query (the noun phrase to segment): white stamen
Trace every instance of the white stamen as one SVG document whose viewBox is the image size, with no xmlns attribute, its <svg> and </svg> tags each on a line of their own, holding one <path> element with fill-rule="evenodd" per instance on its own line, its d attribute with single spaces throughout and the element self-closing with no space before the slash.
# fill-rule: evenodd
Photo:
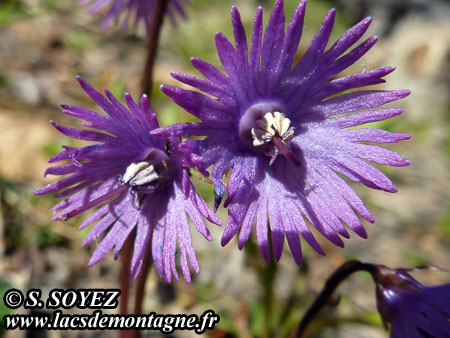
<svg viewBox="0 0 450 338">
<path fill-rule="evenodd" d="M 280 112 L 277 111 L 272 113 L 268 112 L 260 119 L 256 121 L 256 125 L 251 131 L 253 138 L 253 145 L 256 147 L 263 145 L 272 141 L 273 137 L 277 136 L 281 138 L 287 145 L 292 138 L 294 134 L 294 127 L 290 127 L 291 121 L 287 118 Z"/>
<path fill-rule="evenodd" d="M 142 204 L 143 199 L 149 194 L 152 194 L 163 186 L 172 182 L 174 175 L 172 163 L 169 159 L 163 159 L 159 162 L 156 161 L 160 158 L 153 153 L 153 157 L 149 156 L 149 157 L 152 162 L 148 161 L 134 162 L 129 165 L 122 176 L 118 177 L 123 186 L 127 187 L 130 194 L 134 197 L 133 204 L 136 209 L 139 210 Z"/>
<path fill-rule="evenodd" d="M 127 183 L 136 176 L 139 172 L 143 170 L 149 166 L 148 162 L 143 161 L 143 162 L 136 163 L 132 163 L 127 167 L 125 172 L 121 179 L 121 181 L 125 184 Z"/>
<path fill-rule="evenodd" d="M 141 205 L 143 198 L 144 200 L 145 195 L 137 192 L 131 193 L 132 195 L 133 197 L 134 195 L 133 205 L 136 210 L 140 210 Z"/>
<path fill-rule="evenodd" d="M 159 175 L 157 174 L 153 165 L 151 165 L 146 168 L 145 169 L 138 172 L 135 177 L 130 180 L 129 184 L 132 186 L 140 186 L 148 184 L 153 182 L 159 179 Z"/>
</svg>

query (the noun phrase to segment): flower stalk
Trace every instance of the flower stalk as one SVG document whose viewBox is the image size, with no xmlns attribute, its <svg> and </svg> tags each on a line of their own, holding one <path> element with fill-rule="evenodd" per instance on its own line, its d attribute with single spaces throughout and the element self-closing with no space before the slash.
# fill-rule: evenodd
<svg viewBox="0 0 450 338">
<path fill-rule="evenodd" d="M 314 302 L 309 308 L 305 314 L 292 338 L 301 338 L 309 324 L 314 318 L 322 307 L 326 304 L 340 283 L 354 273 L 360 271 L 364 271 L 374 274 L 377 268 L 374 265 L 354 260 L 345 263 L 338 268 L 328 279 L 324 287 Z"/>
<path fill-rule="evenodd" d="M 135 230 L 132 235 L 133 236 L 128 237 L 126 241 L 122 250 L 122 263 L 119 275 L 119 281 L 121 293 L 120 300 L 120 314 L 128 314 L 128 303 L 130 288 L 130 267 L 133 249 L 133 242 Z M 126 330 L 119 330 L 119 338 L 126 338 L 130 337 L 130 331 Z"/>
<path fill-rule="evenodd" d="M 143 75 L 141 81 L 141 89 L 143 94 L 147 94 L 150 98 L 153 85 L 153 71 L 159 43 L 159 38 L 165 14 L 169 0 L 158 0 L 155 9 L 148 37 L 147 52 Z M 136 314 L 141 314 L 143 310 L 143 305 L 146 283 L 152 262 L 151 257 L 152 236 L 151 235 L 143 262 L 142 270 L 138 279 L 135 295 L 134 312 Z M 141 336 L 139 331 L 133 332 L 133 337 L 137 338 Z"/>
<path fill-rule="evenodd" d="M 158 47 L 159 43 L 159 38 L 165 13 L 169 2 L 169 0 L 158 0 L 156 4 L 150 29 L 148 37 L 147 54 L 143 73 L 142 77 L 141 82 L 142 93 L 146 94 L 150 96 L 152 88 L 153 82 L 153 68 L 155 61 Z"/>
<path fill-rule="evenodd" d="M 147 94 L 150 98 L 153 85 L 153 68 L 155 63 L 159 42 L 159 38 L 165 14 L 169 0 L 157 0 L 148 36 L 146 60 L 141 81 L 141 90 L 143 94 Z M 137 285 L 135 292 L 134 314 L 142 314 L 146 282 L 152 264 L 151 259 L 152 236 L 150 238 L 143 262 L 142 270 L 138 278 Z M 124 294 L 123 299 L 125 313 L 128 314 L 127 306 L 129 293 L 123 288 L 128 288 L 130 283 L 130 278 L 129 270 L 131 261 L 125 257 L 122 262 L 121 277 L 120 276 L 122 294 Z M 124 337 L 130 337 L 137 338 L 141 337 L 141 333 L 137 329 L 129 332 L 125 331 Z M 129 254 L 131 255 L 131 248 Z"/>
</svg>

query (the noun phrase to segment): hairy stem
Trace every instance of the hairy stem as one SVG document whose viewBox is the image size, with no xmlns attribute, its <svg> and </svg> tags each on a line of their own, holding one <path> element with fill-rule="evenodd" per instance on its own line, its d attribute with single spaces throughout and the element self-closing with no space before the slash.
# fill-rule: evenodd
<svg viewBox="0 0 450 338">
<path fill-rule="evenodd" d="M 125 242 L 121 251 L 122 257 L 122 263 L 119 278 L 120 288 L 121 292 L 120 301 L 120 314 L 128 314 L 128 305 L 130 282 L 130 268 L 132 256 L 134 238 L 135 236 L 135 231 L 133 231 L 128 237 Z M 126 330 L 119 330 L 119 337 L 124 338 L 130 337 L 130 331 Z"/>
<path fill-rule="evenodd" d="M 305 314 L 293 336 L 294 337 L 301 338 L 308 325 L 317 314 L 321 308 L 325 305 L 333 293 L 340 283 L 352 274 L 358 271 L 365 271 L 371 273 L 371 274 L 375 272 L 375 266 L 371 264 L 365 263 L 358 261 L 348 261 L 339 267 L 328 279 L 323 289 L 314 302 L 309 308 Z"/>
<path fill-rule="evenodd" d="M 157 51 L 159 43 L 159 38 L 165 13 L 169 2 L 169 0 L 159 0 L 156 4 L 153 15 L 150 29 L 148 37 L 147 54 L 146 61 L 144 69 L 142 76 L 141 83 L 142 93 L 146 94 L 150 96 L 152 88 L 153 82 L 153 70 Z"/>
<path fill-rule="evenodd" d="M 149 242 L 148 242 L 141 269 L 137 282 L 135 297 L 134 314 L 138 315 L 143 313 L 143 305 L 145 293 L 145 289 L 146 283 L 152 263 L 152 249 L 151 251 L 152 243 L 152 232 Z M 133 338 L 137 338 L 141 337 L 140 331 L 133 331 Z"/>
</svg>

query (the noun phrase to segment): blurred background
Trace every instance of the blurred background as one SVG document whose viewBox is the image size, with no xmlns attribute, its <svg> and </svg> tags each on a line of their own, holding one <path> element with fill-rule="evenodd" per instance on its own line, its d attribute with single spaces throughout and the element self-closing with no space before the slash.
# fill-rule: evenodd
<svg viewBox="0 0 450 338">
<path fill-rule="evenodd" d="M 321 257 L 304 244 L 304 265 L 298 268 L 287 249 L 278 265 L 266 264 L 251 241 L 241 253 L 234 239 L 225 249 L 220 246 L 221 229 L 210 226 L 214 240 L 211 244 L 193 232 L 194 243 L 202 271 L 190 285 L 183 282 L 165 285 L 153 269 L 149 277 L 144 308 L 146 312 L 199 314 L 211 308 L 222 317 L 215 330 L 204 334 L 213 337 L 262 337 L 268 326 L 274 337 L 287 337 L 332 272 L 347 259 L 358 259 L 395 268 L 432 264 L 450 268 L 449 252 L 450 236 L 449 168 L 450 154 L 449 94 L 450 76 L 450 2 L 435 0 L 309 0 L 299 56 L 304 52 L 328 10 L 334 6 L 337 10 L 337 19 L 331 42 L 365 16 L 373 16 L 373 23 L 366 35 L 378 35 L 381 39 L 370 52 L 344 73 L 348 74 L 387 65 L 398 67 L 378 89 L 410 89 L 411 96 L 392 105 L 406 109 L 403 115 L 377 123 L 377 127 L 411 134 L 413 139 L 389 146 L 413 161 L 407 168 L 383 168 L 400 191 L 394 195 L 352 184 L 375 215 L 376 224 L 364 224 L 369 234 L 368 241 L 352 236 L 344 249 L 336 248 L 319 235 L 315 236 L 327 252 L 327 257 Z M 45 296 L 51 288 L 118 288 L 119 262 L 115 262 L 111 254 L 94 267 L 88 268 L 87 263 L 95 245 L 81 249 L 82 239 L 89 229 L 78 233 L 77 228 L 84 217 L 80 216 L 67 222 L 51 222 L 51 206 L 57 202 L 52 196 L 34 197 L 33 190 L 53 181 L 54 177 L 43 178 L 48 158 L 62 150 L 61 145 L 80 145 L 57 132 L 50 124 L 49 119 L 71 127 L 79 123 L 61 113 L 60 104 L 78 105 L 99 111 L 74 80 L 78 74 L 99 90 L 107 88 L 120 98 L 125 90 L 137 98 L 146 49 L 144 26 L 137 32 L 122 36 L 117 25 L 103 32 L 98 28 L 103 15 L 87 15 L 87 7 L 78 7 L 75 0 L 0 0 L 0 294 L 12 287 L 24 290 L 40 288 Z M 221 31 L 232 39 L 230 8 L 234 3 L 240 10 L 247 32 L 251 30 L 254 13 L 258 5 L 264 6 L 266 22 L 273 0 L 192 0 L 192 6 L 186 8 L 188 21 L 178 21 L 178 28 L 165 21 L 156 67 L 152 103 L 163 126 L 190 120 L 189 116 L 160 92 L 159 83 L 180 85 L 168 74 L 173 70 L 199 75 L 189 63 L 192 55 L 220 66 L 214 45 L 214 32 Z M 340 305 L 326 308 L 309 329 L 309 337 L 388 337 L 376 310 L 373 283 L 368 275 L 361 273 L 349 278 L 339 289 Z M 116 332 L 81 331 L 77 332 L 3 332 L 0 326 L 0 337 L 116 337 Z M 422 283 L 435 284 L 448 282 L 448 273 L 423 271 L 414 274 Z M 200 193 L 212 204 L 212 187 L 197 180 Z M 291 17 L 298 0 L 286 0 L 286 17 Z M 264 305 L 268 298 L 272 301 L 270 315 L 264 314 Z M 191 337 L 195 334 L 180 330 L 174 337 Z M 0 302 L 0 317 L 10 311 Z M 146 332 L 144 337 L 160 337 L 159 332 Z M 220 208 L 219 215 L 224 222 L 227 212 Z M 26 313 L 22 308 L 14 313 Z M 83 309 L 71 313 L 86 313 Z"/>
</svg>

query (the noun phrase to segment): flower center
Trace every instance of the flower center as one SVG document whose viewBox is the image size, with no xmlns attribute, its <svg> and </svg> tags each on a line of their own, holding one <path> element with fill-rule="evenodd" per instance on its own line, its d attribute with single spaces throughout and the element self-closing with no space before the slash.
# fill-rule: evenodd
<svg viewBox="0 0 450 338">
<path fill-rule="evenodd" d="M 294 134 L 294 128 L 290 126 L 291 121 L 287 118 L 282 113 L 278 112 L 274 112 L 272 113 L 268 112 L 260 119 L 256 120 L 255 125 L 251 130 L 252 135 L 253 139 L 253 144 L 255 147 L 263 145 L 272 141 L 274 137 L 278 137 L 287 144 L 289 143 Z"/>
<path fill-rule="evenodd" d="M 136 162 L 131 163 L 126 169 L 124 174 L 119 179 L 123 185 L 128 185 L 130 194 L 134 197 L 134 207 L 139 210 L 143 199 L 146 195 L 154 193 L 154 192 L 172 182 L 175 176 L 175 170 L 172 161 L 160 150 L 153 149 L 144 161 Z"/>
<path fill-rule="evenodd" d="M 174 180 L 176 171 L 175 167 L 169 157 L 163 151 L 156 149 L 152 149 L 144 161 L 130 163 L 126 169 L 124 174 L 119 176 L 119 185 L 112 190 L 67 213 L 60 216 L 59 219 L 65 221 L 122 194 L 128 190 L 130 194 L 134 197 L 134 207 L 138 210 L 140 209 L 142 202 L 146 195 L 153 193 L 159 189 L 169 184 Z"/>
<path fill-rule="evenodd" d="M 295 128 L 291 125 L 291 121 L 282 113 L 279 105 L 267 103 L 262 103 L 253 106 L 245 113 L 241 120 L 239 128 L 241 139 L 253 150 L 257 152 L 262 150 L 264 154 L 270 158 L 269 166 L 273 164 L 280 153 L 295 165 L 300 166 L 300 161 L 295 157 L 290 148 Z"/>
</svg>

